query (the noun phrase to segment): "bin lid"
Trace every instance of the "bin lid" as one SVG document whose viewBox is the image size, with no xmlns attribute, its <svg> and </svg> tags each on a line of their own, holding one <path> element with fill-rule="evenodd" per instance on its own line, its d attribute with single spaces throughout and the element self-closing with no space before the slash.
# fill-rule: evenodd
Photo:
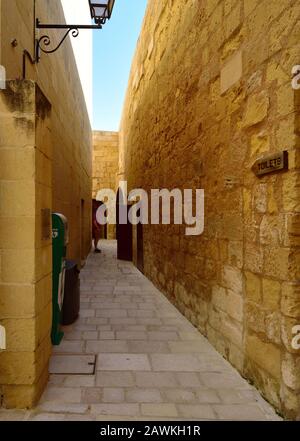
<svg viewBox="0 0 300 441">
<path fill-rule="evenodd" d="M 78 272 L 79 270 L 77 261 L 73 260 L 66 260 L 65 262 L 66 270 L 69 270 L 74 268 L 77 267 Z"/>
</svg>

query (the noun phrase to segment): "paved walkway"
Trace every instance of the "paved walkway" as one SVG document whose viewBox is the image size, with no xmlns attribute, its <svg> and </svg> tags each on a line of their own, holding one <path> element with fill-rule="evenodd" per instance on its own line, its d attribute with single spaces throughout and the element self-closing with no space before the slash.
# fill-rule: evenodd
<svg viewBox="0 0 300 441">
<path fill-rule="evenodd" d="M 81 314 L 76 324 L 66 330 L 65 337 L 61 345 L 55 348 L 51 363 L 51 370 L 66 372 L 71 368 L 75 372 L 85 371 L 85 375 L 52 374 L 47 389 L 35 411 L 0 411 L 0 419 L 51 420 L 232 420 L 279 420 L 272 407 L 263 400 L 257 391 L 244 380 L 215 350 L 207 341 L 131 263 L 116 261 L 116 242 L 101 242 L 102 255 L 92 254 L 81 274 Z M 84 365 L 84 358 L 70 356 L 96 355 L 96 366 Z"/>
</svg>

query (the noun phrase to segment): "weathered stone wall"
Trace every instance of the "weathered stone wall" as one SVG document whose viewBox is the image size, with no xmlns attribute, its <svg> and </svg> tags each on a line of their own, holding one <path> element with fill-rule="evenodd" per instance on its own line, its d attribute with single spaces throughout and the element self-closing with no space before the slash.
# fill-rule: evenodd
<svg viewBox="0 0 300 441">
<path fill-rule="evenodd" d="M 52 246 L 50 225 L 52 180 L 51 106 L 38 87 L 31 81 L 16 80 L 7 82 L 7 89 L 0 92 L 0 117 L 1 121 L 0 140 L 0 191 L 1 195 L 0 210 L 0 238 L 1 260 L 0 283 L 0 322 L 7 332 L 6 350 L 0 354 L 0 382 L 1 402 L 6 407 L 32 406 L 48 380 L 48 361 L 51 351 L 50 332 L 52 312 Z M 48 221 L 43 229 L 43 209 L 48 209 L 46 220 Z"/>
<path fill-rule="evenodd" d="M 120 132 L 120 177 L 128 179 L 129 189 L 141 187 L 148 191 L 152 188 L 203 188 L 205 192 L 205 230 L 202 236 L 186 237 L 184 226 L 144 226 L 144 267 L 146 275 L 153 280 L 192 322 L 238 370 L 258 387 L 266 398 L 282 413 L 292 418 L 300 415 L 300 353 L 291 346 L 293 325 L 300 323 L 299 280 L 299 227 L 300 195 L 299 92 L 291 88 L 291 68 L 300 62 L 299 29 L 300 3 L 293 0 L 220 0 L 186 1 L 184 7 L 181 0 L 149 0 L 148 7 L 131 72 Z M 253 163 L 263 153 L 289 150 L 289 171 L 257 178 L 251 170 Z"/>
<path fill-rule="evenodd" d="M 102 189 L 109 189 L 116 190 L 119 156 L 119 137 L 118 132 L 94 131 L 93 134 L 93 198 L 96 199 L 97 193 Z M 114 225 L 110 224 L 107 227 L 107 239 L 116 239 L 116 229 Z"/>
<path fill-rule="evenodd" d="M 53 153 L 53 210 L 64 214 L 68 218 L 70 225 L 70 243 L 68 249 L 68 257 L 80 261 L 81 257 L 89 252 L 90 246 L 91 177 L 92 167 L 92 148 L 91 129 L 81 85 L 70 41 L 68 39 L 57 52 L 49 55 L 42 53 L 40 63 L 32 66 L 27 57 L 26 62 L 26 78 L 35 80 L 52 105 L 51 123 L 52 127 Z M 22 78 L 22 60 L 24 48 L 34 57 L 33 46 L 33 0 L 2 0 L 2 9 L 1 18 L 2 36 L 1 41 L 2 57 L 1 64 L 5 66 L 8 79 Z M 53 0 L 49 3 L 42 0 L 36 0 L 36 16 L 43 23 L 64 23 L 65 20 L 60 0 Z M 63 35 L 64 31 L 50 30 L 40 30 L 39 35 L 47 34 L 51 36 L 53 48 L 58 43 Z M 85 214 L 81 216 L 81 200 L 84 200 Z M 11 43 L 16 38 L 17 46 L 13 47 Z M 81 218 L 85 220 L 81 226 Z M 81 243 L 84 249 L 81 251 Z"/>
<path fill-rule="evenodd" d="M 2 30 L 1 19 L 0 21 L 0 42 L 2 38 Z M 2 0 L 0 0 L 0 18 L 1 16 L 2 4 Z M 1 60 L 1 43 L 0 45 L 0 62 Z"/>
<path fill-rule="evenodd" d="M 0 324 L 5 327 L 7 335 L 7 349 L 0 353 L 0 405 L 7 407 L 31 407 L 37 402 L 48 379 L 48 365 L 51 349 L 50 334 L 52 310 L 52 253 L 51 238 L 43 240 L 43 224 L 47 230 L 47 213 L 43 209 L 61 212 L 67 216 L 70 226 L 70 243 L 68 249 L 68 256 L 79 261 L 86 257 L 91 245 L 91 173 L 92 169 L 91 130 L 81 86 L 70 42 L 67 40 L 56 54 L 42 55 L 40 63 L 33 65 L 26 59 L 26 81 L 8 81 L 8 88 L 0 93 L 0 248 L 1 257 L 0 280 Z M 0 64 L 5 66 L 8 79 L 22 78 L 23 50 L 28 50 L 33 57 L 33 11 L 34 1 L 24 0 L 1 0 L 1 17 Z M 37 16 L 44 23 L 64 23 L 64 17 L 59 0 L 48 2 L 36 0 Z M 59 42 L 55 32 L 50 30 L 49 35 L 54 36 L 53 44 Z M 16 39 L 16 45 L 10 45 Z"/>
</svg>

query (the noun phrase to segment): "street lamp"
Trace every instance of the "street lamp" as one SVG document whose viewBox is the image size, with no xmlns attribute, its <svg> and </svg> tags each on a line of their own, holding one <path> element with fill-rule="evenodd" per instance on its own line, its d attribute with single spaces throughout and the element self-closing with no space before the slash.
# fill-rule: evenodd
<svg viewBox="0 0 300 441">
<path fill-rule="evenodd" d="M 35 62 L 39 62 L 40 58 L 40 53 L 41 51 L 48 54 L 56 52 L 58 50 L 69 34 L 71 32 L 72 37 L 76 38 L 79 34 L 79 29 L 102 29 L 102 27 L 111 17 L 115 1 L 116 0 L 99 0 L 99 3 L 92 0 L 88 0 L 90 9 L 91 17 L 94 21 L 95 24 L 84 25 L 52 24 L 44 24 L 40 23 L 39 18 L 35 19 L 35 29 L 66 29 L 67 31 L 63 37 L 60 42 L 56 47 L 52 49 L 48 49 L 51 43 L 51 38 L 47 35 L 43 35 L 39 38 L 35 38 Z"/>
<path fill-rule="evenodd" d="M 91 15 L 92 19 L 94 19 L 94 20 L 97 25 L 101 25 L 105 24 L 106 20 L 109 20 L 111 17 L 115 1 L 116 0 L 102 0 L 101 3 L 93 1 L 94 0 L 89 0 Z"/>
</svg>

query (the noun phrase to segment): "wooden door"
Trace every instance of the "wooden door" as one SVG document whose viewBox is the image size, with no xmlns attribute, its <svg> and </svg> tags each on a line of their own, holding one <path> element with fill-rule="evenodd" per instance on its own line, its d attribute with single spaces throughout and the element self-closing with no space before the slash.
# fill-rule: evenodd
<svg viewBox="0 0 300 441">
<path fill-rule="evenodd" d="M 138 225 L 137 223 L 137 267 L 143 274 L 144 270 L 144 256 L 143 237 L 143 224 L 139 223 Z"/>
<path fill-rule="evenodd" d="M 128 214 L 131 206 L 123 204 L 119 205 L 119 191 L 118 193 L 116 210 L 117 226 L 116 230 L 117 242 L 117 259 L 127 261 L 132 261 L 133 257 L 133 248 L 132 244 L 133 236 L 133 232 L 131 223 L 129 223 L 128 218 Z M 120 213 L 123 213 L 123 216 L 127 215 L 127 224 L 120 224 Z"/>
</svg>

